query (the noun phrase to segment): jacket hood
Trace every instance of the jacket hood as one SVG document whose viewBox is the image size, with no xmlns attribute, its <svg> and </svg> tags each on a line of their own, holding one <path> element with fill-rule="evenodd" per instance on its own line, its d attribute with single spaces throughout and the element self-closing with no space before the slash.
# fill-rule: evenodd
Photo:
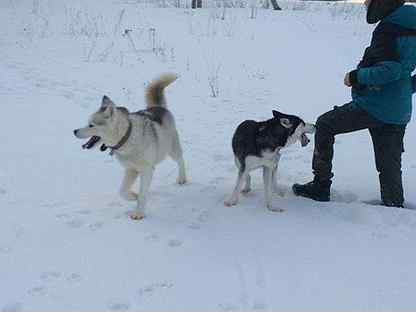
<svg viewBox="0 0 416 312">
<path fill-rule="evenodd" d="M 416 6 L 412 5 L 405 5 L 396 10 L 384 19 L 382 20 L 384 21 L 399 25 L 400 26 L 410 29 L 412 29 L 416 30 Z"/>
<path fill-rule="evenodd" d="M 403 0 L 372 0 L 367 10 L 367 21 L 369 24 L 373 24 L 378 22 L 392 13 L 404 4 L 406 2 Z"/>
</svg>

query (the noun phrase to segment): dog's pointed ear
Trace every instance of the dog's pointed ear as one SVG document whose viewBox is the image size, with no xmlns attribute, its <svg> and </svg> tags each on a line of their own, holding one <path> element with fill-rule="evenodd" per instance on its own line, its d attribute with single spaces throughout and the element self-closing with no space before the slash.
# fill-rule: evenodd
<svg viewBox="0 0 416 312">
<path fill-rule="evenodd" d="M 109 105 L 104 107 L 104 111 L 103 112 L 104 118 L 108 118 L 112 117 L 114 112 L 115 106 L 113 105 Z"/>
<path fill-rule="evenodd" d="M 272 110 L 273 115 L 275 118 L 279 118 L 281 115 L 282 114 L 275 110 Z"/>
<path fill-rule="evenodd" d="M 292 127 L 292 125 L 289 119 L 287 118 L 280 118 L 280 123 L 284 128 L 288 128 L 287 129 Z"/>
<path fill-rule="evenodd" d="M 113 114 L 115 108 L 115 104 L 114 103 L 108 96 L 104 95 L 102 100 L 101 109 L 100 109 L 103 113 L 105 118 L 110 118 Z"/>
<path fill-rule="evenodd" d="M 102 108 L 109 106 L 115 106 L 114 102 L 107 96 L 105 94 L 102 99 L 102 102 L 101 107 L 104 107 Z"/>
</svg>

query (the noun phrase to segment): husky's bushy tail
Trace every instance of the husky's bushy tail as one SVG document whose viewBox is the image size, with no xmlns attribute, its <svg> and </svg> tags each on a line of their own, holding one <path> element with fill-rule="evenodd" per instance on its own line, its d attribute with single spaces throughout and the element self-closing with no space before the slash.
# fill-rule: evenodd
<svg viewBox="0 0 416 312">
<path fill-rule="evenodd" d="M 145 93 L 147 108 L 158 107 L 166 107 L 166 102 L 164 94 L 164 89 L 170 84 L 178 78 L 175 74 L 164 74 L 159 78 L 150 83 L 146 90 L 146 93 Z"/>
</svg>

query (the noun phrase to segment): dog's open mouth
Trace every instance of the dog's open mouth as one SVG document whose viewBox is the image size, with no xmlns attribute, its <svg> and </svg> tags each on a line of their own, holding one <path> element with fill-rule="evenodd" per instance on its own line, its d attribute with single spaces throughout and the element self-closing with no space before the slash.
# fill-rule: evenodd
<svg viewBox="0 0 416 312">
<path fill-rule="evenodd" d="M 101 139 L 101 137 L 97 136 L 92 136 L 86 143 L 82 145 L 82 148 L 85 149 L 90 149 L 94 147 Z"/>
<path fill-rule="evenodd" d="M 84 144 L 82 146 L 83 149 L 90 149 L 94 147 L 101 139 L 101 137 L 97 136 L 93 136 Z M 108 147 L 104 144 L 103 143 L 100 147 L 101 152 L 102 151 L 106 151 Z"/>
</svg>

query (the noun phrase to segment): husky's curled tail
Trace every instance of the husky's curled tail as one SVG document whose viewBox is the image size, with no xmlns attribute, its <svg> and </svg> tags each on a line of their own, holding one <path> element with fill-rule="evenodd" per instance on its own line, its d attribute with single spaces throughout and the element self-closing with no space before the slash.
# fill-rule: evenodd
<svg viewBox="0 0 416 312">
<path fill-rule="evenodd" d="M 147 108 L 158 107 L 166 107 L 166 102 L 164 94 L 164 89 L 178 78 L 175 74 L 166 74 L 150 83 L 146 90 L 145 96 L 146 100 Z"/>
</svg>

